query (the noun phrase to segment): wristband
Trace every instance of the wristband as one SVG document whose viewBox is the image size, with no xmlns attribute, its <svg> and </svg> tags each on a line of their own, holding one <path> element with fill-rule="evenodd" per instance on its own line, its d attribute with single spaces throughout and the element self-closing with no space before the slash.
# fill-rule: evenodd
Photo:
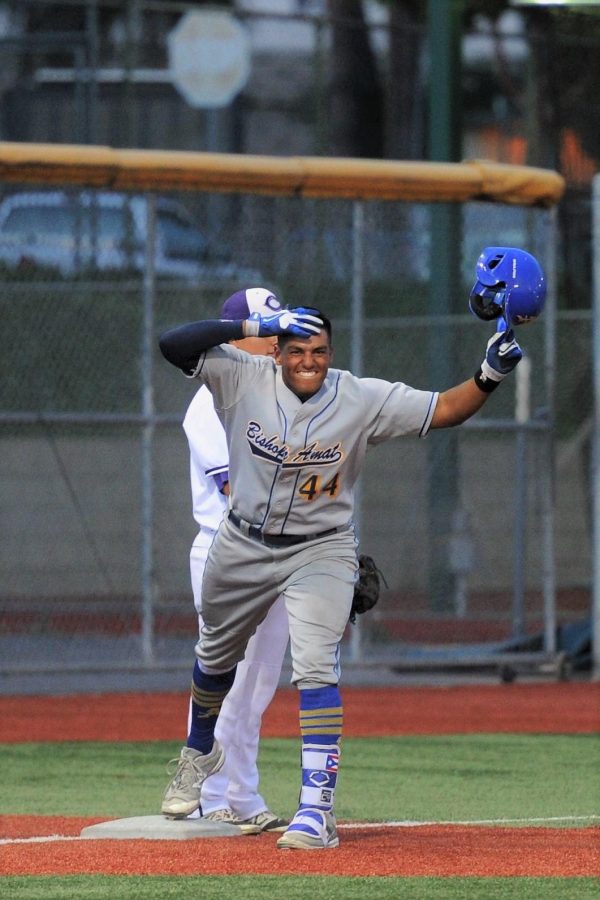
<svg viewBox="0 0 600 900">
<path fill-rule="evenodd" d="M 480 390 L 486 393 L 491 393 L 499 386 L 500 382 L 489 378 L 484 375 L 481 366 L 474 376 L 475 383 Z"/>
<path fill-rule="evenodd" d="M 254 320 L 250 319 L 243 320 L 242 324 L 242 328 L 244 337 L 255 337 L 259 336 L 260 326 L 261 323 L 260 318 Z"/>
</svg>

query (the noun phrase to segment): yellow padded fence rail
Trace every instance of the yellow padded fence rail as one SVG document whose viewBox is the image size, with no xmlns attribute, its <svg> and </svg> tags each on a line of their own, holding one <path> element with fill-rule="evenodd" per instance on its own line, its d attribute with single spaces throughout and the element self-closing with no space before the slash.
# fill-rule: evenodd
<svg viewBox="0 0 600 900">
<path fill-rule="evenodd" d="M 283 157 L 195 152 L 121 149 L 102 146 L 0 142 L 0 182 L 45 185 L 69 185 L 119 190 L 227 192 L 329 198 L 392 200 L 419 202 L 464 202 L 470 200 L 485 200 L 508 204 L 549 207 L 559 202 L 565 190 L 565 181 L 559 173 L 541 168 L 503 164 L 477 159 L 454 163 L 419 162 L 317 157 Z"/>
</svg>

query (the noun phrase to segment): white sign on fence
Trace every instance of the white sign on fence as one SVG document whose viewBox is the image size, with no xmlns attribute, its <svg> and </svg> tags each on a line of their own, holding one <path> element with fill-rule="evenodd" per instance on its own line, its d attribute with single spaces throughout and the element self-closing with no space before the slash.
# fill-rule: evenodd
<svg viewBox="0 0 600 900">
<path fill-rule="evenodd" d="M 227 12 L 204 10 L 187 12 L 167 37 L 169 68 L 174 84 L 190 105 L 196 108 L 216 108 L 228 105 L 246 84 L 250 70 L 250 52 L 247 34 L 240 22 Z"/>
</svg>

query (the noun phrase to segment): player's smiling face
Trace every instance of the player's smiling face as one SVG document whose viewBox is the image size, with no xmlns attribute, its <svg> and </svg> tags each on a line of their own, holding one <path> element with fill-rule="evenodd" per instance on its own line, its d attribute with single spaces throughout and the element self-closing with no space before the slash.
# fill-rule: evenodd
<svg viewBox="0 0 600 900">
<path fill-rule="evenodd" d="M 333 355 L 333 351 L 330 345 L 327 332 L 323 328 L 319 334 L 306 339 L 294 337 L 285 341 L 282 347 L 279 347 L 276 353 L 276 361 L 281 366 L 282 378 L 287 387 L 303 400 L 308 399 L 319 391 L 327 374 Z"/>
</svg>

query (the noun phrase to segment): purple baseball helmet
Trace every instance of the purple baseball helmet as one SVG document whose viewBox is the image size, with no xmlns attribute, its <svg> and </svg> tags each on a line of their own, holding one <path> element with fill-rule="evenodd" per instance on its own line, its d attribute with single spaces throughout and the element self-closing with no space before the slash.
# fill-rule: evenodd
<svg viewBox="0 0 600 900">
<path fill-rule="evenodd" d="M 268 315 L 279 311 L 282 307 L 280 302 L 273 292 L 263 288 L 257 287 L 237 291 L 225 300 L 221 309 L 221 318 L 229 320 L 238 320 L 247 319 L 253 312 L 262 315 Z"/>
</svg>

